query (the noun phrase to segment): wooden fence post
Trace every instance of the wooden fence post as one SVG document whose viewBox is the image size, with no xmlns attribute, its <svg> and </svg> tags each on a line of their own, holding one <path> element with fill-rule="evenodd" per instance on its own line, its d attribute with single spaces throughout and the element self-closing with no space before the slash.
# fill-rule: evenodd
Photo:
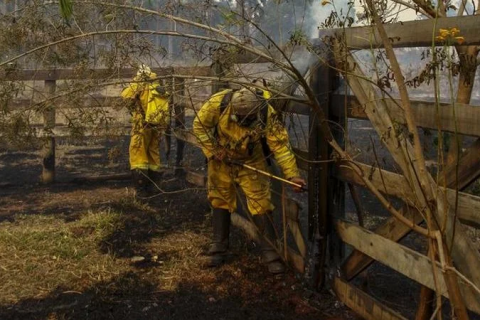
<svg viewBox="0 0 480 320">
<path fill-rule="evenodd" d="M 324 268 L 326 256 L 327 240 L 328 207 L 327 202 L 328 192 L 328 162 L 328 145 L 325 139 L 321 134 L 319 116 L 313 109 L 309 118 L 309 139 L 308 144 L 309 158 L 308 179 L 308 240 L 310 245 L 306 271 L 305 273 L 307 284 L 313 289 L 317 289 L 323 286 L 324 282 Z M 331 85 L 330 69 L 328 65 L 320 63 L 313 67 L 310 85 L 315 94 L 318 101 L 327 117 L 329 109 Z"/>
<path fill-rule="evenodd" d="M 185 107 L 183 103 L 174 103 L 175 121 L 175 130 L 186 130 L 185 119 Z M 182 164 L 185 145 L 184 141 L 180 139 L 177 139 L 176 159 L 175 166 L 175 175 L 177 176 L 181 175 L 184 171 L 181 166 Z M 185 96 L 185 79 L 175 79 L 174 77 L 176 94 L 177 95 Z"/>
<path fill-rule="evenodd" d="M 345 218 L 345 191 L 346 187 L 345 183 L 337 178 L 336 170 L 337 167 L 335 162 L 329 162 L 328 169 L 328 190 L 327 194 L 328 222 L 329 246 L 328 250 L 329 254 L 328 260 L 329 270 L 335 272 L 339 268 L 345 257 L 345 245 L 338 235 L 334 226 L 335 219 L 341 219 Z M 329 92 L 326 98 L 328 102 L 328 117 L 332 133 L 333 137 L 343 149 L 345 146 L 347 119 L 343 113 L 333 112 L 333 108 L 344 108 L 344 105 L 334 105 L 331 97 L 334 90 L 339 86 L 339 74 L 330 67 L 328 73 L 329 82 L 328 83 Z M 358 200 L 358 195 L 352 185 L 351 192 L 355 202 Z M 363 220 L 360 204 L 358 201 L 358 209 L 359 220 Z M 334 60 L 333 56 L 329 54 L 328 59 L 329 65 L 334 65 Z M 328 144 L 328 155 L 332 154 L 333 150 Z M 330 54 L 333 48 L 329 47 Z"/>
<path fill-rule="evenodd" d="M 56 118 L 55 115 L 55 108 L 53 104 L 48 104 L 43 111 L 44 131 L 45 135 L 44 142 L 42 150 L 42 162 L 43 166 L 42 171 L 42 183 L 53 183 L 55 180 L 55 138 L 53 132 L 55 125 Z M 47 98 L 53 96 L 56 90 L 56 80 L 45 80 L 44 85 L 45 90 L 45 94 Z"/>
<path fill-rule="evenodd" d="M 219 92 L 220 90 L 228 88 L 228 83 L 225 82 L 220 80 L 221 78 L 225 76 L 226 72 L 220 60 L 221 58 L 220 54 L 216 52 L 213 57 L 213 65 L 212 65 L 214 77 L 218 77 L 220 79 L 216 80 L 212 81 L 212 94 Z"/>
</svg>

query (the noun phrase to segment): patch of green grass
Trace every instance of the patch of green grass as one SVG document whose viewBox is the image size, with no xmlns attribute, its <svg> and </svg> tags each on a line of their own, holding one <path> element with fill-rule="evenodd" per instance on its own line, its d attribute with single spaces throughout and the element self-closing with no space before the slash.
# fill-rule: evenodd
<svg viewBox="0 0 480 320">
<path fill-rule="evenodd" d="M 117 275 L 128 268 L 128 264 L 123 260 L 117 260 L 113 255 L 103 254 L 98 250 L 98 244 L 100 240 L 121 226 L 121 215 L 110 210 L 99 212 L 88 212 L 77 221 L 66 223 L 62 217 L 47 216 L 43 215 L 16 216 L 14 223 L 6 222 L 0 224 L 0 303 L 10 303 L 26 297 L 37 296 L 42 292 L 48 292 L 58 287 L 67 287 L 71 290 L 82 290 L 93 281 L 104 280 Z"/>
</svg>

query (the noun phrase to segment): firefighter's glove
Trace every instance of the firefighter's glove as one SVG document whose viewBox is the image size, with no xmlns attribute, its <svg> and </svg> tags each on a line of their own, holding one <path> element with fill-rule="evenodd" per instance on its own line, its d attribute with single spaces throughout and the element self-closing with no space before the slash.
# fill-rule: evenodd
<svg viewBox="0 0 480 320">
<path fill-rule="evenodd" d="M 306 189 L 305 190 L 306 183 L 304 179 L 300 177 L 294 177 L 290 179 L 288 179 L 292 182 L 301 186 L 302 187 L 293 187 L 294 192 L 300 193 L 301 192 L 305 191 Z"/>
</svg>

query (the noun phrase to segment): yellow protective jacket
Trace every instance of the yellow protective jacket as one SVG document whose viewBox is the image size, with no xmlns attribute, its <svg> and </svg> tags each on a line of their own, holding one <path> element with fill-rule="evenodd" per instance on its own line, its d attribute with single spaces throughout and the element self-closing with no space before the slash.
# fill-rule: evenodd
<svg viewBox="0 0 480 320">
<path fill-rule="evenodd" d="M 193 131 L 199 142 L 206 157 L 209 159 L 221 148 L 226 149 L 229 158 L 254 163 L 264 158 L 260 139 L 264 134 L 268 146 L 273 154 L 275 159 L 282 170 L 285 178 L 289 179 L 294 177 L 298 177 L 299 173 L 295 158 L 291 148 L 287 131 L 273 108 L 268 104 L 268 111 L 267 122 L 263 129 L 258 126 L 253 128 L 240 126 L 236 121 L 232 119 L 232 108 L 230 104 L 220 116 L 220 105 L 223 97 L 229 90 L 227 89 L 212 96 L 202 107 L 194 121 L 193 126 Z M 264 97 L 269 97 L 269 92 L 264 91 Z M 249 144 L 252 145 L 253 142 L 254 150 L 249 150 Z"/>
<path fill-rule="evenodd" d="M 121 93 L 122 98 L 129 100 L 129 108 L 132 112 L 132 126 L 129 150 L 129 160 L 131 171 L 136 169 L 145 170 L 160 171 L 160 153 L 159 146 L 161 133 L 163 125 L 151 126 L 146 125 L 145 117 L 149 96 L 149 90 L 155 90 L 159 84 L 158 80 L 150 82 L 133 82 L 126 88 Z M 164 126 L 169 123 L 168 101 L 165 100 L 164 108 L 166 109 L 162 114 L 164 117 Z M 154 79 L 156 75 L 152 73 L 150 77 Z"/>
<path fill-rule="evenodd" d="M 132 121 L 136 123 L 140 122 L 141 124 L 145 124 L 145 116 L 147 112 L 147 108 L 149 101 L 149 99 L 153 96 L 149 94 L 151 90 L 155 90 L 161 84 L 157 81 L 153 81 L 149 82 L 134 82 L 130 83 L 128 87 L 123 90 L 121 94 L 122 98 L 132 101 Z M 168 93 L 166 93 L 162 103 L 160 113 L 163 119 L 161 121 L 160 127 L 166 127 L 170 122 L 170 117 L 168 99 Z M 156 74 L 152 73 L 150 76 L 152 79 L 156 79 Z M 135 77 L 134 80 L 138 80 Z"/>
</svg>

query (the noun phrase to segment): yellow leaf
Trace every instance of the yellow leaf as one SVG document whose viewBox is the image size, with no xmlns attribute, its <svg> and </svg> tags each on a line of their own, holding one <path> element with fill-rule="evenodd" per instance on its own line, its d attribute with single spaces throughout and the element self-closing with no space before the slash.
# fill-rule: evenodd
<svg viewBox="0 0 480 320">
<path fill-rule="evenodd" d="M 330 1 L 326 0 L 323 0 L 321 3 L 322 7 L 323 6 L 330 4 Z"/>
<path fill-rule="evenodd" d="M 451 28 L 450 31 L 451 35 L 454 36 L 459 33 L 460 33 L 460 30 L 458 28 L 454 27 L 455 28 Z"/>
<path fill-rule="evenodd" d="M 450 36 L 450 34 L 448 33 L 441 33 L 440 36 L 445 37 L 445 38 Z"/>
<path fill-rule="evenodd" d="M 434 38 L 438 41 L 444 41 L 445 39 L 446 38 L 442 36 L 438 36 Z"/>
</svg>

